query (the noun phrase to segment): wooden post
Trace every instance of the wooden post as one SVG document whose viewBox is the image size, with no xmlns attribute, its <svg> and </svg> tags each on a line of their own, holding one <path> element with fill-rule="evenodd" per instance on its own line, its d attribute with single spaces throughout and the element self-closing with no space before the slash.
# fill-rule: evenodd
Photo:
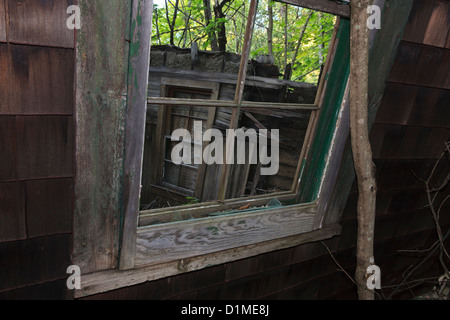
<svg viewBox="0 0 450 320">
<path fill-rule="evenodd" d="M 129 269 L 134 267 L 134 259 L 136 247 L 136 237 L 139 209 L 140 189 L 145 128 L 147 91 L 150 56 L 150 46 L 152 19 L 153 1 L 135 0 L 132 6 L 130 50 L 128 70 L 128 88 L 124 158 L 123 189 L 122 204 L 123 202 L 123 223 L 121 231 L 121 240 L 119 268 L 122 270 Z"/>
<path fill-rule="evenodd" d="M 374 261 L 373 252 L 375 217 L 376 192 L 375 169 L 372 159 L 372 153 L 369 138 L 368 113 L 368 73 L 369 51 L 369 29 L 367 25 L 369 0 L 351 0 L 350 63 L 350 122 L 351 142 L 359 195 L 357 209 L 358 230 L 357 235 L 357 263 L 355 277 L 358 289 L 358 299 L 363 300 L 374 300 L 374 292 L 368 289 L 366 283 L 368 276 L 365 271 Z"/>
</svg>

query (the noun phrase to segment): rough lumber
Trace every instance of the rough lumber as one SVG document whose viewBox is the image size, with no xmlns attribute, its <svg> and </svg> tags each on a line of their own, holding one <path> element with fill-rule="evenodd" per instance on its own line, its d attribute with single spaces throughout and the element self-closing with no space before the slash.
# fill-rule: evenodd
<svg viewBox="0 0 450 320">
<path fill-rule="evenodd" d="M 141 266 L 157 262 L 165 262 L 177 259 L 183 259 L 202 254 L 214 252 L 288 236 L 311 231 L 316 207 L 313 203 L 312 204 L 295 205 L 271 209 L 269 208 L 262 210 L 231 214 L 185 221 L 181 223 L 176 222 L 144 227 L 138 230 L 135 266 Z"/>
<path fill-rule="evenodd" d="M 133 2 L 131 22 L 131 34 L 128 73 L 128 88 L 124 158 L 123 187 L 123 195 L 122 199 L 124 211 L 123 214 L 123 227 L 121 231 L 120 263 L 119 265 L 120 269 L 128 269 L 134 267 L 134 260 L 136 244 L 136 233 L 139 211 L 140 194 L 144 143 L 146 110 L 146 105 L 149 63 L 150 59 L 150 44 L 152 20 L 153 0 L 148 1 L 141 0 Z"/>
<path fill-rule="evenodd" d="M 114 270 L 110 270 L 88 274 L 81 275 L 81 289 L 75 291 L 75 297 L 78 298 L 137 284 L 183 273 L 203 269 L 207 267 L 221 264 L 258 255 L 264 253 L 296 246 L 301 244 L 323 240 L 331 238 L 341 233 L 341 227 L 338 225 L 332 225 L 310 232 L 284 238 L 222 251 L 175 261 L 124 271 Z"/>
<path fill-rule="evenodd" d="M 324 12 L 344 17 L 350 17 L 350 9 L 349 4 L 342 1 L 335 2 L 331 0 L 276 0 L 276 1 L 302 7 Z"/>
<path fill-rule="evenodd" d="M 122 0 L 114 1 L 102 1 L 78 0 L 83 20 L 81 29 L 77 31 L 76 48 L 76 72 L 75 96 L 76 140 L 75 156 L 76 168 L 74 228 L 73 241 L 73 263 L 79 265 L 83 274 L 99 270 L 118 267 L 119 235 L 123 163 L 128 61 L 129 43 L 125 40 L 129 37 L 130 9 L 129 1 Z M 93 30 L 102 33 L 101 37 L 92 35 Z"/>
</svg>

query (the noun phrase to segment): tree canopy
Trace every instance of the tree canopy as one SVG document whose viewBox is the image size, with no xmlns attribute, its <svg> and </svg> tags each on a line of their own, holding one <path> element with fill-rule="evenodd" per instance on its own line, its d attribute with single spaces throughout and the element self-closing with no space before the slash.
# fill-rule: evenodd
<svg viewBox="0 0 450 320">
<path fill-rule="evenodd" d="M 268 55 L 279 68 L 284 78 L 302 82 L 316 83 L 328 52 L 328 47 L 336 18 L 332 15 L 268 0 L 259 0 L 258 9 L 252 40 L 250 58 L 255 58 L 261 55 Z M 195 41 L 200 49 L 205 50 L 240 53 L 243 41 L 248 13 L 249 0 L 162 0 L 154 6 L 152 45 L 173 45 L 182 48 L 189 48 Z"/>
</svg>

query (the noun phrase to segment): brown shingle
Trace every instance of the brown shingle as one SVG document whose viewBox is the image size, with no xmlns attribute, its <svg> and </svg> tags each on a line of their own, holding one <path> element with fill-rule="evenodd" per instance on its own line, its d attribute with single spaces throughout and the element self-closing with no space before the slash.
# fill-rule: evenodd
<svg viewBox="0 0 450 320">
<path fill-rule="evenodd" d="M 27 224 L 28 236 L 33 237 L 62 233 L 69 233 L 72 231 L 73 193 L 73 182 L 72 178 L 64 178 L 60 179 L 51 179 L 26 181 Z"/>
<path fill-rule="evenodd" d="M 18 116 L 16 120 L 17 136 L 17 150 L 18 160 L 17 165 L 18 179 L 23 179 L 53 177 L 68 177 L 73 176 L 73 152 L 74 138 L 72 116 Z"/>
<path fill-rule="evenodd" d="M 24 184 L 17 182 L 9 182 L 7 183 L 0 183 L 0 242 L 24 239 L 26 238 L 25 215 L 25 199 Z"/>
<path fill-rule="evenodd" d="M 74 48 L 74 30 L 67 29 L 66 22 L 70 15 L 66 13 L 68 7 L 75 2 L 72 0 L 61 0 L 57 1 L 39 0 L 29 0 L 25 1 L 7 0 L 9 10 L 10 28 L 9 41 L 18 43 L 45 46 Z"/>
<path fill-rule="evenodd" d="M 14 180 L 16 176 L 15 171 L 16 171 L 15 162 L 15 118 L 12 116 L 0 116 L 0 182 Z"/>
</svg>

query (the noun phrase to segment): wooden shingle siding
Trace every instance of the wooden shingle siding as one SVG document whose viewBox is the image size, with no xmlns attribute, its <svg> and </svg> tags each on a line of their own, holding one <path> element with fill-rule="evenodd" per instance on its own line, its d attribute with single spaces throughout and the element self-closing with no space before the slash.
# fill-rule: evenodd
<svg viewBox="0 0 450 320">
<path fill-rule="evenodd" d="M 435 88 L 450 89 L 450 79 L 448 70 L 450 70 L 450 51 L 422 44 L 402 41 L 399 48 L 396 62 L 393 67 L 390 74 L 389 81 Z"/>
<path fill-rule="evenodd" d="M 73 178 L 60 178 L 58 179 L 32 180 L 26 182 L 26 187 L 27 223 L 28 237 L 34 237 L 55 234 L 72 232 L 73 188 Z"/>
<path fill-rule="evenodd" d="M 13 0 L 0 0 L 0 177 L 0 299 L 66 299 L 71 295 L 66 286 L 66 269 L 71 264 L 72 242 L 74 154 L 73 92 L 74 70 L 74 31 L 66 28 L 67 6 L 76 2 L 61 0 L 56 1 L 40 0 L 17 1 Z"/>
<path fill-rule="evenodd" d="M 0 156 L 0 182 L 5 181 L 13 181 L 16 177 L 16 161 L 15 150 L 16 146 L 15 125 L 15 117 L 11 116 L 0 116 Z"/>
<path fill-rule="evenodd" d="M 66 22 L 70 15 L 66 13 L 68 7 L 74 4 L 75 0 L 56 0 L 52 1 L 46 0 L 28 0 L 24 1 L 10 0 L 3 0 L 7 2 L 9 15 L 9 41 L 16 43 L 29 44 L 41 46 L 74 48 L 74 30 L 67 29 Z"/>
<path fill-rule="evenodd" d="M 0 243 L 0 262 L 2 260 L 0 276 L 0 292 L 55 280 L 67 278 L 66 270 L 67 266 L 71 265 L 71 258 L 70 254 L 71 246 L 71 234 L 61 234 L 18 241 L 6 242 Z"/>
<path fill-rule="evenodd" d="M 0 242 L 7 241 L 26 239 L 25 212 L 25 192 L 24 183 L 18 182 L 6 182 L 0 183 Z"/>
<path fill-rule="evenodd" d="M 6 77 L 7 81 L 5 86 L 0 90 L 0 97 L 5 98 L 0 105 L 0 114 L 72 114 L 73 110 L 73 88 L 74 66 L 73 62 L 74 54 L 72 49 L 52 48 L 35 46 L 19 45 L 0 45 L 0 67 L 5 70 L 4 74 L 0 77 Z"/>
<path fill-rule="evenodd" d="M 415 1 L 410 16 L 404 35 L 403 40 L 445 48 L 447 40 L 450 35 L 450 4 L 447 0 L 431 1 L 421 0 L 423 1 Z"/>
<path fill-rule="evenodd" d="M 450 101 L 450 90 L 427 87 L 398 83 L 388 83 L 385 94 L 376 119 L 376 123 L 385 123 L 403 125 L 409 124 L 419 126 L 442 127 L 450 128 L 450 124 L 448 120 L 450 117 L 450 108 L 448 108 L 448 101 Z"/>
<path fill-rule="evenodd" d="M 18 179 L 40 178 L 51 177 L 64 177 L 73 176 L 73 161 L 74 135 L 73 120 L 71 116 L 18 116 L 16 119 L 17 137 L 17 152 L 18 156 L 17 163 Z"/>
<path fill-rule="evenodd" d="M 4 113 L 9 110 L 9 102 L 8 104 L 9 96 L 9 81 L 10 77 L 9 68 L 9 62 L 8 45 L 0 42 L 0 80 L 2 84 L 0 87 L 0 113 Z"/>
</svg>

